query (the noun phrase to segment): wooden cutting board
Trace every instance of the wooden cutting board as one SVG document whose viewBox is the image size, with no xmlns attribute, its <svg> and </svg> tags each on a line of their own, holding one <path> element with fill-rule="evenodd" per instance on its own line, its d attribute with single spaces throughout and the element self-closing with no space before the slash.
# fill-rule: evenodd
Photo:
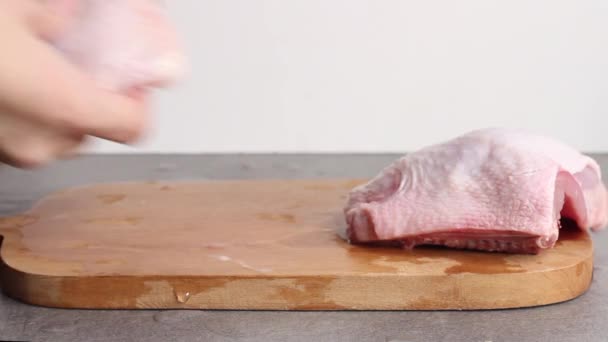
<svg viewBox="0 0 608 342">
<path fill-rule="evenodd" d="M 535 256 L 461 251 L 437 248 L 419 248 L 409 251 L 393 248 L 376 248 L 348 245 L 336 232 L 344 227 L 342 208 L 348 190 L 360 182 L 356 180 L 271 180 L 265 181 L 240 181 L 103 184 L 66 190 L 49 196 L 24 215 L 0 219 L 0 233 L 5 237 L 0 251 L 3 262 L 0 277 L 4 293 L 25 302 L 44 306 L 73 308 L 156 308 L 353 310 L 362 309 L 481 309 L 522 307 L 554 303 L 577 297 L 589 287 L 592 275 L 592 243 L 587 233 L 572 229 L 563 229 L 556 247 Z"/>
</svg>

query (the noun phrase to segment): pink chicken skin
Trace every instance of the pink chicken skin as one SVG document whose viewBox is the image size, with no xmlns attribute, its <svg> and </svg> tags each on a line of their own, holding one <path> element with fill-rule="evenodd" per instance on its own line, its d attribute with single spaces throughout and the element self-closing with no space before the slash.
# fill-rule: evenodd
<svg viewBox="0 0 608 342">
<path fill-rule="evenodd" d="M 559 236 L 561 218 L 572 219 L 580 229 L 601 230 L 608 221 L 607 192 L 602 180 L 599 166 L 593 159 L 556 140 L 511 129 L 491 128 L 471 132 L 443 143 L 428 147 L 398 159 L 379 173 L 375 178 L 351 191 L 344 211 L 347 223 L 347 234 L 352 243 L 397 242 L 410 249 L 417 245 L 440 245 L 454 248 L 501 252 L 537 254 L 541 249 L 552 248 Z"/>
<path fill-rule="evenodd" d="M 171 84 L 184 73 L 185 59 L 175 32 L 165 15 L 159 1 L 149 0 L 54 0 L 57 11 L 67 13 L 70 17 L 62 33 L 56 36 L 52 41 L 71 61 L 83 69 L 97 81 L 99 85 L 110 90 L 128 92 L 133 89 L 142 89 L 150 87 L 163 87 Z"/>
</svg>

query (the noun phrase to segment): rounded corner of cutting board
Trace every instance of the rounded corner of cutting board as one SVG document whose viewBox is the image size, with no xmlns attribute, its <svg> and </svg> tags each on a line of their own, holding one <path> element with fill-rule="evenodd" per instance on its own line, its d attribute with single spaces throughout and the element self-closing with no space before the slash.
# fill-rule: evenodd
<svg viewBox="0 0 608 342">
<path fill-rule="evenodd" d="M 165 253 L 185 256 L 184 247 L 195 241 L 192 234 L 208 216 L 204 211 L 215 210 L 229 223 L 221 228 L 234 230 L 232 236 L 242 235 L 242 227 L 280 232 L 284 230 L 296 231 L 294 238 L 287 238 L 278 245 L 278 240 L 264 248 L 240 246 L 261 254 L 268 248 L 267 258 L 276 259 L 300 255 L 291 271 L 255 274 L 249 260 L 230 259 L 230 252 L 221 252 L 214 267 L 229 267 L 228 271 L 212 274 L 204 272 L 166 273 L 155 265 L 155 260 L 160 260 L 158 249 L 139 249 L 134 258 L 142 251 L 150 260 L 142 270 L 137 262 L 117 273 L 106 263 L 89 262 L 85 273 L 71 272 L 68 264 L 78 258 L 86 259 L 91 236 L 68 236 L 84 243 L 75 243 L 64 260 L 60 254 L 52 254 L 55 272 L 51 275 L 38 274 L 40 250 L 26 251 L 18 248 L 17 234 L 9 235 L 0 246 L 0 255 L 9 257 L 1 262 L 0 282 L 5 293 L 26 303 L 48 307 L 69 308 L 105 308 L 122 309 L 155 308 L 281 310 L 461 310 L 518 308 L 553 304 L 570 300 L 582 295 L 590 287 L 593 271 L 593 246 L 588 232 L 565 232 L 564 239 L 553 248 L 535 256 L 502 256 L 447 250 L 432 252 L 433 261 L 413 259 L 397 250 L 370 250 L 365 247 L 345 244 L 328 232 L 337 221 L 345 193 L 354 180 L 312 180 L 248 181 L 212 182 L 204 181 L 166 187 L 169 182 L 137 182 L 125 187 L 117 183 L 84 185 L 53 193 L 39 202 L 50 201 L 48 208 L 37 209 L 36 214 L 53 215 L 66 205 L 77 206 L 79 220 L 87 217 L 88 210 L 99 215 L 90 205 L 107 206 L 103 219 L 90 222 L 125 233 L 120 239 L 108 240 L 125 247 L 129 241 L 137 241 L 132 234 L 146 230 L 146 234 L 160 246 L 167 241 L 168 230 L 173 234 L 175 247 L 163 249 Z M 167 228 L 163 217 L 171 211 L 162 207 L 166 201 L 179 204 L 177 208 L 192 215 L 190 223 Z M 507 259 L 523 271 L 514 273 L 480 271 L 474 256 L 504 263 Z M 324 260 L 334 257 L 344 258 L 331 272 L 311 266 L 311 259 L 324 266 Z M 141 209 L 141 198 L 158 210 L 148 210 L 149 218 L 125 217 Z M 84 221 L 53 221 L 56 228 L 65 223 L 75 225 Z M 230 199 L 235 211 L 227 210 L 222 198 Z M 200 241 L 209 240 L 209 230 L 202 232 Z M 447 273 L 444 259 L 448 260 L 452 271 Z M 106 196 L 120 190 L 125 196 Z M 14 254 L 19 256 L 20 263 L 12 263 Z M 260 201 L 259 189 L 263 189 L 264 200 Z M 70 229 L 70 234 L 78 233 L 82 229 Z M 279 247 L 282 257 L 272 251 Z M 5 248 L 13 248 L 9 254 L 3 253 Z M 22 227 L 32 223 L 19 221 Z M 201 203 L 210 208 L 201 210 Z M 216 217 L 215 224 L 224 222 Z M 66 265 L 62 273 L 62 261 Z"/>
<path fill-rule="evenodd" d="M 27 304 L 45 307 L 65 308 L 63 301 L 59 300 L 56 291 L 57 285 L 61 280 L 61 276 L 57 277 L 30 273 L 14 268 L 3 260 L 0 260 L 0 288 L 4 294 L 9 297 Z"/>
</svg>

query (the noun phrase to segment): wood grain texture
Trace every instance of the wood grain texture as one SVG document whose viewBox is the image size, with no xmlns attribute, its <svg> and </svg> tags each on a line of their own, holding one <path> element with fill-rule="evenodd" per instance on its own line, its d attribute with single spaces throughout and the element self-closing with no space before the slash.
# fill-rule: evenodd
<svg viewBox="0 0 608 342">
<path fill-rule="evenodd" d="M 348 190 L 361 181 L 355 180 L 310 180 L 230 181 L 102 184 L 65 190 L 47 197 L 26 214 L 0 219 L 0 234 L 5 237 L 0 252 L 2 259 L 0 278 L 4 293 L 25 302 L 44 306 L 74 308 L 174 308 L 299 310 L 470 309 L 512 308 L 556 303 L 577 297 L 590 286 L 593 267 L 593 248 L 588 233 L 573 229 L 563 229 L 556 247 L 536 255 L 512 255 L 432 248 L 419 248 L 409 251 L 392 248 L 352 246 L 341 239 L 336 232 L 344 228 L 342 208 Z"/>
</svg>

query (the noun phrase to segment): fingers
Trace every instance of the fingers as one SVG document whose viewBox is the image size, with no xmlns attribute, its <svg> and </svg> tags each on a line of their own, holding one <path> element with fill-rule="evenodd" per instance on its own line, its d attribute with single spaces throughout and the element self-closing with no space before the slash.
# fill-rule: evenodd
<svg viewBox="0 0 608 342">
<path fill-rule="evenodd" d="M 61 159 L 64 160 L 74 158 L 81 150 L 86 141 L 86 137 L 82 136 L 80 137 L 74 137 L 68 141 L 61 148 L 57 150 L 55 155 L 57 159 Z"/>
<path fill-rule="evenodd" d="M 78 135 L 74 135 L 56 130 L 29 120 L 24 120 L 23 118 L 5 113 L 0 113 L 0 162 L 23 168 L 32 168 L 40 166 L 58 158 L 66 158 L 75 154 L 84 140 L 84 136 Z"/>
<path fill-rule="evenodd" d="M 67 30 L 77 17 L 80 9 L 85 5 L 82 0 L 43 0 L 29 1 L 17 0 L 21 2 L 21 7 L 24 13 L 24 17 L 28 25 L 33 31 L 36 34 L 43 39 L 48 40 L 54 39 Z"/>
<path fill-rule="evenodd" d="M 37 139 L 33 139 L 28 141 L 24 142 L 22 146 L 9 145 L 0 147 L 0 162 L 24 169 L 30 169 L 39 167 L 48 164 L 52 161 L 58 159 L 65 159 L 73 157 L 77 152 L 83 139 L 66 139 L 59 142 L 55 142 L 56 144 L 49 145 L 48 141 L 44 141 Z"/>
<path fill-rule="evenodd" d="M 64 58 L 60 53 L 43 41 L 33 36 L 16 25 L 7 24 L 3 26 L 0 13 L 0 41 L 6 42 L 0 63 L 0 106 L 11 112 L 19 113 L 59 129 L 68 129 L 75 135 L 91 135 L 122 143 L 132 142 L 138 138 L 146 124 L 146 109 L 142 97 L 126 96 L 99 88 L 94 81 Z"/>
<path fill-rule="evenodd" d="M 70 106 L 70 103 L 74 106 L 75 110 L 74 114 L 79 116 L 73 120 L 76 122 L 75 128 L 80 131 L 85 131 L 90 135 L 118 142 L 125 143 L 132 142 L 140 138 L 147 125 L 147 112 L 143 95 L 137 96 L 126 96 L 97 88 L 93 88 L 72 99 L 65 99 L 69 102 L 64 105 Z M 61 107 L 62 103 L 57 105 Z"/>
</svg>

